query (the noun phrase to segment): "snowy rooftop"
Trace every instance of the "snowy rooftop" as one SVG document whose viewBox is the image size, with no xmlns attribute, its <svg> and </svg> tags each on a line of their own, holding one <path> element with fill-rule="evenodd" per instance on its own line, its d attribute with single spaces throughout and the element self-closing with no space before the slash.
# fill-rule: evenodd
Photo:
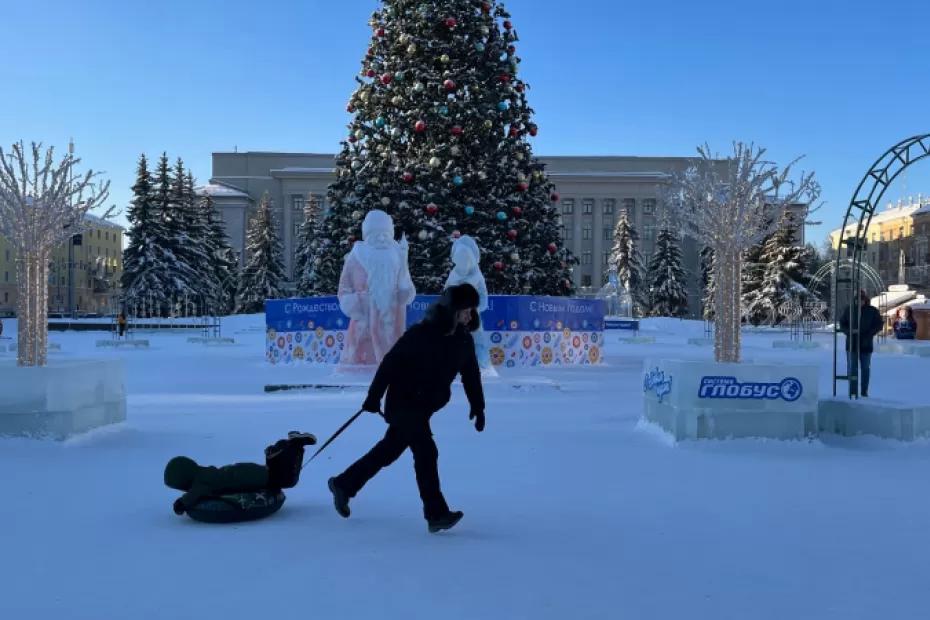
<svg viewBox="0 0 930 620">
<path fill-rule="evenodd" d="M 116 230 L 125 230 L 125 228 L 117 224 L 111 220 L 106 220 L 98 216 L 91 213 L 86 213 L 84 216 L 85 223 L 98 228 L 106 228 Z"/>
<path fill-rule="evenodd" d="M 871 218 L 870 225 L 874 225 L 904 217 L 910 216 L 912 217 L 917 214 L 930 212 L 930 199 L 921 197 L 916 200 L 912 200 L 906 203 L 900 202 L 897 204 L 889 203 L 884 210 L 878 211 Z M 857 226 L 855 223 L 847 226 L 846 231 L 851 232 L 856 230 Z M 840 229 L 834 229 L 831 234 L 839 234 Z"/>
<path fill-rule="evenodd" d="M 219 196 L 224 197 L 233 197 L 250 198 L 250 196 L 245 192 L 227 185 L 218 183 L 212 183 L 196 188 L 195 192 L 199 195 L 207 195 L 215 197 Z"/>
<path fill-rule="evenodd" d="M 285 167 L 283 168 L 270 170 L 272 174 L 277 173 L 307 173 L 330 174 L 335 173 L 335 168 L 331 167 Z"/>
</svg>

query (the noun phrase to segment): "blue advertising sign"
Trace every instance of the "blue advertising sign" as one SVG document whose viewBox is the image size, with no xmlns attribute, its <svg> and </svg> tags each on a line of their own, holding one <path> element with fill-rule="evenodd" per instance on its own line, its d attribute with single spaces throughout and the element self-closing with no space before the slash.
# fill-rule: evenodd
<svg viewBox="0 0 930 620">
<path fill-rule="evenodd" d="M 699 398 L 716 399 L 742 399 L 769 400 L 782 399 L 788 402 L 798 401 L 803 392 L 803 386 L 797 378 L 788 377 L 778 382 L 739 382 L 734 376 L 706 376 L 701 379 L 698 395 Z"/>
<path fill-rule="evenodd" d="M 481 315 L 483 328 L 487 331 L 553 331 L 567 329 L 574 331 L 602 331 L 604 327 L 604 302 L 600 300 L 573 299 L 549 297 L 515 296 L 489 296 L 489 307 Z M 266 301 L 266 327 L 280 332 L 320 329 L 329 330 L 343 330 L 348 328 L 349 318 L 341 312 L 336 296 L 274 300 Z M 438 297 L 433 295 L 418 295 L 407 309 L 407 327 L 421 320 L 429 306 Z"/>
</svg>

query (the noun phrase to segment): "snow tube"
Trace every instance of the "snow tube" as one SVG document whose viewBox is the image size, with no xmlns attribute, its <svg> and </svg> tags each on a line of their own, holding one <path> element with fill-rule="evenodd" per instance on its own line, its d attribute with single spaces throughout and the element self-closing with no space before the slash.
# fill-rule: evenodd
<svg viewBox="0 0 930 620">
<path fill-rule="evenodd" d="M 277 512 L 285 502 L 286 497 L 283 492 L 260 491 L 256 492 L 245 492 L 207 498 L 201 501 L 186 513 L 194 520 L 209 523 L 231 523 L 249 521 L 265 518 Z"/>
</svg>

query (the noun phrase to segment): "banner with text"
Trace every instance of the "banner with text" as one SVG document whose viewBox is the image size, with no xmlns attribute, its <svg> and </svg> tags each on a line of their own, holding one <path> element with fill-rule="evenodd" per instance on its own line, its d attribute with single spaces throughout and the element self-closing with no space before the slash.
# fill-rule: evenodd
<svg viewBox="0 0 930 620">
<path fill-rule="evenodd" d="M 604 327 L 604 302 L 600 300 L 523 296 L 490 296 L 488 309 L 481 314 L 484 337 L 488 339 L 492 362 L 496 365 L 515 366 L 596 364 L 600 362 Z M 341 311 L 336 296 L 310 298 L 271 300 L 266 302 L 266 358 L 273 364 L 302 362 L 331 364 L 338 363 L 349 321 Z M 407 326 L 420 321 L 436 296 L 420 295 L 407 307 Z"/>
</svg>

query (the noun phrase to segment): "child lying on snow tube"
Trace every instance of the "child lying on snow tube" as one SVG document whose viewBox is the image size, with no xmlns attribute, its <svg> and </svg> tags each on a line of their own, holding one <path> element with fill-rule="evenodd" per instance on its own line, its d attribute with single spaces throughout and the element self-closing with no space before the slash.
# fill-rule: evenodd
<svg viewBox="0 0 930 620">
<path fill-rule="evenodd" d="M 164 481 L 168 487 L 186 492 L 173 504 L 174 512 L 179 515 L 186 513 L 193 519 L 215 523 L 243 521 L 265 517 L 277 511 L 284 502 L 285 497 L 281 489 L 294 487 L 298 482 L 304 454 L 304 446 L 316 444 L 316 437 L 309 433 L 291 431 L 288 436 L 265 449 L 266 465 L 254 463 L 238 463 L 217 468 L 200 466 L 192 459 L 181 456 L 171 459 L 165 468 Z"/>
</svg>

